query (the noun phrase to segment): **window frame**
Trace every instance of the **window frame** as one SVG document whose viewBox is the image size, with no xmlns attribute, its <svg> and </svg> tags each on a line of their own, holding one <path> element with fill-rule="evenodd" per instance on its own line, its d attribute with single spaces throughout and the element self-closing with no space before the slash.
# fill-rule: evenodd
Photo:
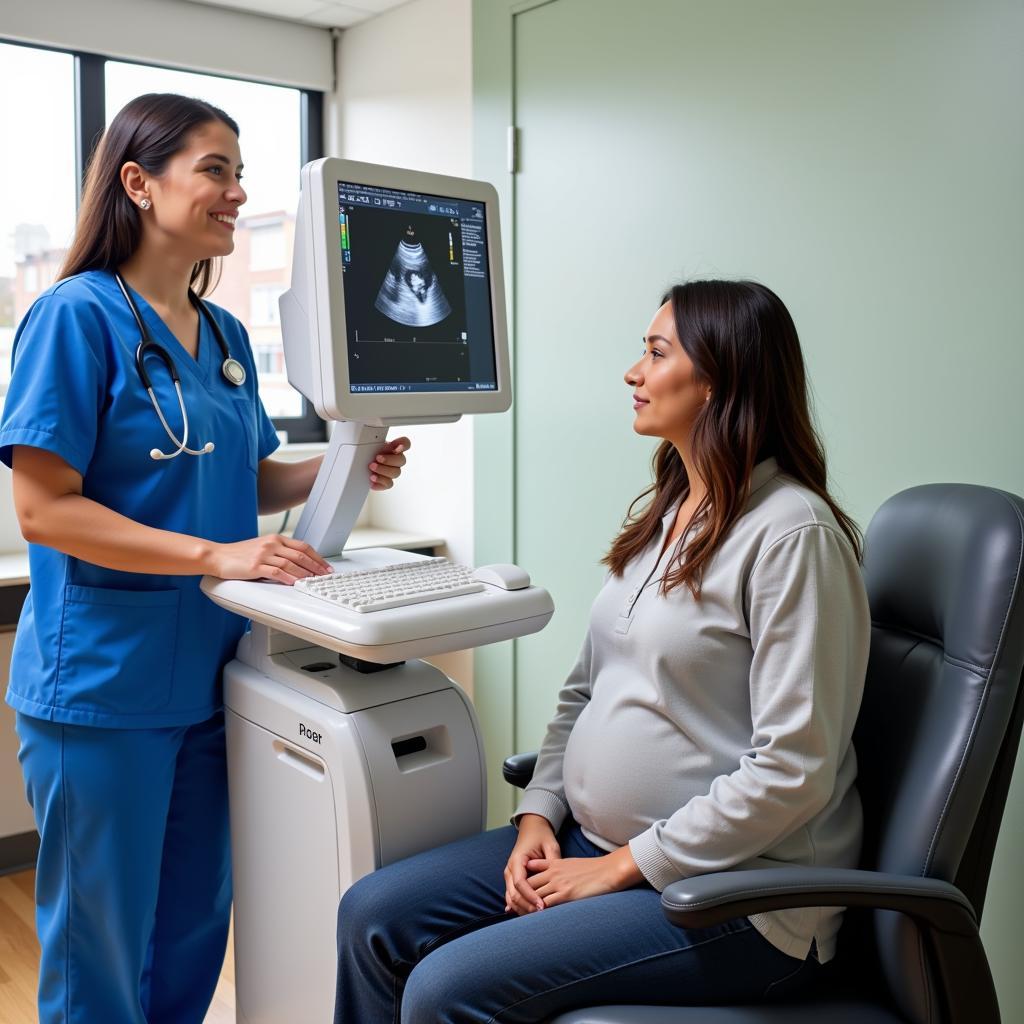
<svg viewBox="0 0 1024 1024">
<path fill-rule="evenodd" d="M 120 56 L 113 56 L 6 38 L 0 34 L 0 43 L 68 54 L 73 59 L 76 184 L 76 211 L 80 207 L 86 169 L 95 147 L 106 126 L 105 69 L 108 60 L 167 70 L 180 71 L 266 85 L 280 84 L 233 75 L 216 73 L 194 68 L 166 65 Z M 296 173 L 307 163 L 324 156 L 323 125 L 324 94 L 316 90 L 299 88 L 300 163 Z M 305 396 L 301 396 L 303 404 L 303 415 L 298 417 L 275 417 L 272 421 L 276 430 L 286 433 L 288 444 L 326 442 L 326 425 Z"/>
</svg>

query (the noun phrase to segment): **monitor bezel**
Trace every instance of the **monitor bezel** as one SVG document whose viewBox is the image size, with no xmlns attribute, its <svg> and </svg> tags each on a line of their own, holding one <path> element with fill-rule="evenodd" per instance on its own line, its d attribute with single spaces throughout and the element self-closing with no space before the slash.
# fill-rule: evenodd
<svg viewBox="0 0 1024 1024">
<path fill-rule="evenodd" d="M 316 287 L 318 363 L 323 400 L 322 406 L 313 400 L 318 412 L 329 419 L 383 424 L 454 418 L 466 414 L 504 412 L 512 401 L 500 228 L 497 190 L 486 182 L 336 158 L 324 158 L 308 165 L 302 179 L 311 201 L 312 257 Z M 354 393 L 350 391 L 347 328 L 341 248 L 339 242 L 338 182 L 395 189 L 480 203 L 485 212 L 496 385 L 494 391 L 382 392 Z M 341 359 L 319 342 L 337 338 L 344 339 Z"/>
</svg>

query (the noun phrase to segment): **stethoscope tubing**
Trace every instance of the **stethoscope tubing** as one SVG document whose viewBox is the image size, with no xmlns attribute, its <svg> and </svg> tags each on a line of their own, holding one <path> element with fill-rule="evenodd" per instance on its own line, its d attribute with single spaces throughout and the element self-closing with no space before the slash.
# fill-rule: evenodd
<svg viewBox="0 0 1024 1024">
<path fill-rule="evenodd" d="M 133 315 L 140 333 L 140 340 L 135 353 L 136 369 L 160 422 L 175 448 L 172 453 L 165 453 L 155 448 L 151 449 L 150 456 L 155 460 L 171 459 L 183 453 L 196 456 L 208 454 L 216 448 L 211 440 L 200 449 L 188 448 L 189 427 L 188 416 L 183 397 L 180 375 L 170 354 L 154 340 L 121 275 L 115 272 L 114 277 Z M 173 382 L 183 422 L 183 436 L 180 442 L 171 429 L 157 401 L 149 374 L 145 364 L 145 358 L 150 355 L 156 356 L 163 362 Z M 189 300 L 210 326 L 222 356 L 221 373 L 227 382 L 236 387 L 242 386 L 246 378 L 244 367 L 232 357 L 223 333 L 212 314 L 199 297 L 189 289 Z"/>
</svg>

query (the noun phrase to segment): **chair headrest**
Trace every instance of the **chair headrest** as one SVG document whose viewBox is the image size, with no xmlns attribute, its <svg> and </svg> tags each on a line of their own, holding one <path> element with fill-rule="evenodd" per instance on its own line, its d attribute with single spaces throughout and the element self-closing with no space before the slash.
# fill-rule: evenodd
<svg viewBox="0 0 1024 1024">
<path fill-rule="evenodd" d="M 932 640 L 943 649 L 947 658 L 987 672 L 1006 638 L 1009 614 L 1022 583 L 1024 560 L 1024 501 L 1015 495 L 990 488 L 963 484 L 929 484 L 908 489 L 887 500 L 872 519 L 865 542 L 864 576 L 875 626 L 892 626 Z"/>
</svg>

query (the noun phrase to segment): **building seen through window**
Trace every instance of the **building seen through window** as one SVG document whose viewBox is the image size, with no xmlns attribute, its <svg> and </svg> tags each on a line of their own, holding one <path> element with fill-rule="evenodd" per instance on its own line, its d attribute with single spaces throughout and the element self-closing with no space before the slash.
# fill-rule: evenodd
<svg viewBox="0 0 1024 1024">
<path fill-rule="evenodd" d="M 214 301 L 235 313 L 247 326 L 259 374 L 261 395 L 271 416 L 298 416 L 302 413 L 301 398 L 287 383 L 281 332 L 278 299 L 290 285 L 295 213 L 281 211 L 250 217 L 246 216 L 242 215 L 236 223 L 235 252 L 223 261 L 221 278 L 213 297 Z"/>
</svg>

